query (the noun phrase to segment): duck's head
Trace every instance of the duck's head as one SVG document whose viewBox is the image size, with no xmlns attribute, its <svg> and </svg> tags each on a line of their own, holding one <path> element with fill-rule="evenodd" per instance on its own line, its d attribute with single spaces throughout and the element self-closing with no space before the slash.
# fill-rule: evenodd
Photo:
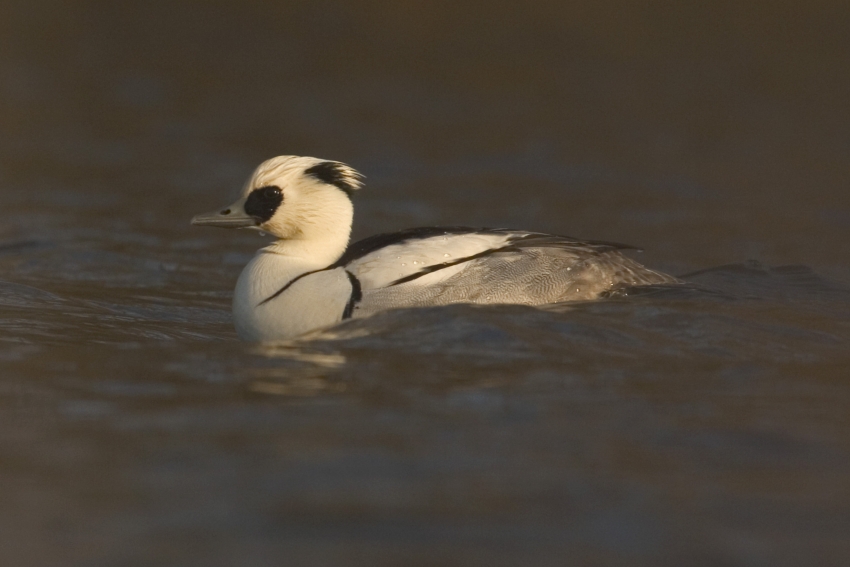
<svg viewBox="0 0 850 567">
<path fill-rule="evenodd" d="M 290 156 L 278 156 L 260 164 L 245 184 L 240 199 L 224 209 L 197 215 L 190 221 L 193 225 L 252 229 L 262 231 L 286 240 L 319 240 L 344 236 L 346 243 L 350 232 L 353 216 L 353 208 L 350 198 L 351 194 L 362 186 L 363 175 L 343 163 L 310 157 Z"/>
</svg>

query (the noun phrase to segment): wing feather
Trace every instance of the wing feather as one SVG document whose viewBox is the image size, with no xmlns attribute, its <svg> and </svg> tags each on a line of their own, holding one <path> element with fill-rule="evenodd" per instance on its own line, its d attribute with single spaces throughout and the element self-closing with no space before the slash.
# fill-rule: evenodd
<svg viewBox="0 0 850 567">
<path fill-rule="evenodd" d="M 615 243 L 596 241 L 580 241 L 573 238 L 549 234 L 505 229 L 489 229 L 458 227 L 426 227 L 373 236 L 353 244 L 334 266 L 344 267 L 359 280 L 364 290 L 375 289 L 411 282 L 416 282 L 422 285 L 432 285 L 456 274 L 463 270 L 467 262 L 492 254 L 516 252 L 529 248 L 558 248 L 571 250 L 582 255 L 595 255 L 614 250 L 627 249 L 632 247 Z"/>
</svg>

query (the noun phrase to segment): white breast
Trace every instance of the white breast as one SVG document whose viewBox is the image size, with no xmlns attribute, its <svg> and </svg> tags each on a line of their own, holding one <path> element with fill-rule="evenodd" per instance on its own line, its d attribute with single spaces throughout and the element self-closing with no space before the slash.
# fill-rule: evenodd
<svg viewBox="0 0 850 567">
<path fill-rule="evenodd" d="M 283 256 L 261 252 L 245 267 L 238 280 L 233 301 L 234 321 L 237 333 L 241 339 L 248 341 L 262 341 L 296 336 L 314 329 L 331 325 L 340 321 L 352 294 L 352 285 L 344 269 L 340 268 L 309 273 L 316 267 Z M 274 294 L 293 281 L 283 293 Z"/>
</svg>

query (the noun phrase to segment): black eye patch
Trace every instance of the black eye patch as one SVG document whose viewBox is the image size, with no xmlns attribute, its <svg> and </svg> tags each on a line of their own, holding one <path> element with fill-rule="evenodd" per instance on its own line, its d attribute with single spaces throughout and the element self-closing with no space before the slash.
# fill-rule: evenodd
<svg viewBox="0 0 850 567">
<path fill-rule="evenodd" d="M 283 201 L 283 195 L 281 189 L 275 186 L 267 186 L 253 190 L 248 197 L 244 206 L 245 212 L 256 219 L 261 223 L 267 222 L 274 214 L 277 209 Z"/>
</svg>

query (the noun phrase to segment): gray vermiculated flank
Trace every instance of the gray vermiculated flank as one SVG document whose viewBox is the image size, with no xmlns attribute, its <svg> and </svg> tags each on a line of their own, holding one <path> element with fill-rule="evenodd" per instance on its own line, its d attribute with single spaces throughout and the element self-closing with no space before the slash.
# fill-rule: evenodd
<svg viewBox="0 0 850 567">
<path fill-rule="evenodd" d="M 594 299 L 606 292 L 631 286 L 672 283 L 681 283 L 678 279 L 646 268 L 615 250 L 600 251 L 578 245 L 571 247 L 544 247 L 526 248 L 521 251 L 498 252 L 471 260 L 465 269 L 442 282 L 427 286 L 418 286 L 415 280 L 394 286 L 364 291 L 355 316 L 366 316 L 389 308 L 443 305 L 458 303 L 496 304 L 505 303 L 532 305 Z"/>
</svg>

